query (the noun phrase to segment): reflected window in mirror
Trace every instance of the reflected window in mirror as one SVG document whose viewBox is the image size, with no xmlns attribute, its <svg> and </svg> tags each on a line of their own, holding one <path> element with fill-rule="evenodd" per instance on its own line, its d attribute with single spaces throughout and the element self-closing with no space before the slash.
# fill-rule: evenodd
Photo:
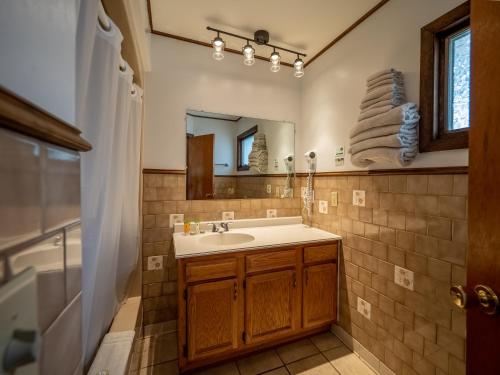
<svg viewBox="0 0 500 375">
<path fill-rule="evenodd" d="M 258 127 L 257 125 L 253 127 L 242 133 L 237 136 L 237 171 L 245 171 L 250 169 L 249 160 L 250 153 L 251 153 L 255 135 L 258 131 Z"/>
</svg>

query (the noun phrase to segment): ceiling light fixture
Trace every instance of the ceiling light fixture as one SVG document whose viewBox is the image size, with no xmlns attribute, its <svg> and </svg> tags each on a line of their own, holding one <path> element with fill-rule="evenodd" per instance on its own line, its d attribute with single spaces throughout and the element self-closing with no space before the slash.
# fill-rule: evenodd
<svg viewBox="0 0 500 375">
<path fill-rule="evenodd" d="M 212 41 L 213 50 L 213 54 L 212 55 L 215 60 L 222 60 L 224 57 L 224 53 L 223 53 L 225 45 L 225 43 L 220 37 L 219 31 L 216 38 Z"/>
<path fill-rule="evenodd" d="M 303 76 L 304 74 L 304 63 L 302 59 L 301 59 L 299 55 L 297 55 L 297 58 L 294 63 L 294 76 L 297 78 L 299 78 Z"/>
<path fill-rule="evenodd" d="M 271 67 L 270 65 L 270 70 L 273 72 L 278 72 L 280 69 L 280 62 L 281 58 L 279 54 L 279 53 L 274 50 L 270 57 Z"/>
<path fill-rule="evenodd" d="M 217 60 L 222 60 L 224 56 L 223 52 L 226 43 L 220 38 L 220 34 L 224 34 L 236 38 L 241 39 L 246 41 L 246 45 L 242 48 L 242 52 L 244 59 L 244 64 L 250 66 L 255 63 L 255 49 L 249 42 L 253 42 L 259 45 L 266 46 L 274 49 L 270 56 L 270 61 L 271 65 L 270 70 L 277 73 L 280 69 L 281 61 L 281 56 L 276 50 L 282 51 L 296 55 L 297 57 L 293 65 L 295 77 L 299 78 L 304 75 L 304 63 L 301 57 L 306 57 L 306 54 L 295 51 L 274 45 L 269 43 L 269 33 L 265 30 L 259 30 L 254 33 L 254 39 L 250 39 L 246 37 L 207 26 L 207 30 L 213 31 L 217 33 L 217 37 L 212 41 L 213 51 L 213 58 Z"/>
<path fill-rule="evenodd" d="M 255 63 L 255 59 L 254 57 L 255 53 L 255 49 L 251 46 L 248 40 L 247 39 L 247 44 L 243 47 L 242 51 L 244 58 L 244 64 L 248 66 L 250 66 L 254 64 Z"/>
</svg>

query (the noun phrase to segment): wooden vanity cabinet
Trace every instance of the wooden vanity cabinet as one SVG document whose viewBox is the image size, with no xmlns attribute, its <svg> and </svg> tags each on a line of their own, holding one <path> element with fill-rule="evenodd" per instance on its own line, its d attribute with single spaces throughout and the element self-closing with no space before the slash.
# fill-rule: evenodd
<svg viewBox="0 0 500 375">
<path fill-rule="evenodd" d="M 246 251 L 182 259 L 178 261 L 179 307 L 178 327 L 179 365 L 182 372 L 293 340 L 327 330 L 336 317 L 337 286 L 337 241 L 318 245 Z"/>
</svg>

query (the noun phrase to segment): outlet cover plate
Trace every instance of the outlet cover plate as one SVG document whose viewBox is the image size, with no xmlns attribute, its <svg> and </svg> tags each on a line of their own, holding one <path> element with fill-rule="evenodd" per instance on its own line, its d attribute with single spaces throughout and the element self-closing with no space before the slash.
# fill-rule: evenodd
<svg viewBox="0 0 500 375">
<path fill-rule="evenodd" d="M 225 221 L 230 220 L 234 220 L 235 214 L 234 216 L 234 211 L 224 211 L 226 212 L 222 212 L 222 220 Z"/>
<path fill-rule="evenodd" d="M 267 218 L 276 218 L 277 216 L 277 210 L 275 209 L 267 209 L 266 215 L 267 213 Z"/>
<path fill-rule="evenodd" d="M 266 189 L 267 194 L 271 194 L 272 192 L 272 186 L 271 184 L 267 184 Z"/>
<path fill-rule="evenodd" d="M 184 214 L 170 214 L 169 219 L 169 224 L 170 228 L 174 228 L 174 224 L 180 224 L 184 223 Z"/>
<path fill-rule="evenodd" d="M 371 320 L 371 304 L 368 302 L 359 297 L 357 299 L 357 311 L 361 314 L 366 318 L 370 320 Z"/>
<path fill-rule="evenodd" d="M 148 271 L 155 270 L 159 270 L 163 269 L 163 256 L 151 256 L 147 258 L 147 269 Z"/>
<path fill-rule="evenodd" d="M 366 202 L 365 198 L 365 194 L 366 195 L 364 190 L 353 190 L 353 204 L 354 206 L 358 206 L 365 207 Z"/>
<path fill-rule="evenodd" d="M 414 272 L 404 268 L 397 266 L 395 266 L 394 277 L 394 281 L 396 284 L 401 286 L 412 291 L 414 290 Z"/>
<path fill-rule="evenodd" d="M 336 192 L 331 192 L 331 206 L 333 207 L 337 207 L 338 205 L 338 192 L 334 191 Z"/>
<path fill-rule="evenodd" d="M 324 214 L 328 214 L 328 201 L 322 200 L 320 200 L 319 203 L 319 213 Z"/>
</svg>

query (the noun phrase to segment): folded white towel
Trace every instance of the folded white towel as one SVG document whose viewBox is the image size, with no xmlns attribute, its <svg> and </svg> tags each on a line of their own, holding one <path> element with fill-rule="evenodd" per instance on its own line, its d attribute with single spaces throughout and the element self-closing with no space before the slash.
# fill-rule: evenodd
<svg viewBox="0 0 500 375">
<path fill-rule="evenodd" d="M 413 136 L 418 137 L 418 129 L 416 125 L 419 123 L 416 123 L 408 125 L 391 125 L 379 127 L 367 130 L 362 132 L 355 136 L 350 139 L 350 144 L 352 145 L 367 139 L 379 137 L 388 135 L 397 134 L 402 134 L 406 136 Z"/>
<path fill-rule="evenodd" d="M 413 103 L 406 103 L 385 113 L 361 121 L 350 131 L 350 136 L 353 137 L 362 132 L 373 128 L 390 125 L 414 124 L 420 119 L 417 109 L 417 105 Z"/>
<path fill-rule="evenodd" d="M 386 104 L 390 104 L 394 106 L 397 106 L 401 105 L 406 102 L 406 97 L 404 93 L 398 92 L 394 94 L 389 92 L 389 93 L 383 95 L 379 97 L 365 102 L 360 105 L 361 112 L 368 108 L 373 106 L 381 102 L 385 102 Z"/>
<path fill-rule="evenodd" d="M 352 145 L 349 151 L 350 153 L 355 154 L 361 152 L 361 151 L 378 147 L 385 147 L 394 148 L 407 147 L 414 146 L 417 140 L 416 133 L 413 137 L 398 133 L 374 138 L 370 138 L 359 142 Z"/>
<path fill-rule="evenodd" d="M 358 118 L 358 122 L 375 116 L 389 111 L 395 107 L 391 105 L 386 105 L 384 106 L 376 107 L 371 109 L 367 111 L 362 112 Z"/>
<path fill-rule="evenodd" d="M 390 106 L 393 108 L 402 104 L 404 104 L 405 103 L 400 103 L 396 105 L 394 103 L 394 99 L 393 98 L 386 100 L 382 100 L 371 105 L 367 107 L 366 107 L 360 111 L 360 114 L 364 114 L 373 109 L 382 107 L 386 106 Z"/>
<path fill-rule="evenodd" d="M 376 88 L 368 92 L 365 96 L 362 101 L 362 104 L 367 102 L 378 98 L 388 93 L 392 94 L 393 96 L 400 95 L 404 95 L 404 89 L 402 86 L 395 84 L 390 84 L 384 85 Z"/>
<path fill-rule="evenodd" d="M 402 78 L 400 79 L 388 78 L 390 79 L 383 79 L 375 83 L 371 84 L 367 86 L 367 92 L 371 92 L 373 90 L 377 88 L 385 85 L 390 84 L 398 85 L 403 91 L 404 89 L 404 82 Z"/>
<path fill-rule="evenodd" d="M 393 68 L 388 68 L 375 73 L 367 77 L 367 82 L 370 82 L 376 80 L 376 79 L 389 74 L 399 73 L 400 75 L 400 72 Z"/>
<path fill-rule="evenodd" d="M 380 147 L 376 148 L 368 149 L 352 155 L 351 160 L 354 165 L 361 167 L 365 167 L 371 164 L 380 162 L 397 164 L 401 166 L 408 165 L 416 156 L 418 152 L 418 148 L 414 146 L 415 147 L 391 148 Z"/>
<path fill-rule="evenodd" d="M 391 79 L 389 80 L 403 81 L 404 77 L 402 73 L 395 71 L 397 72 L 389 73 L 381 75 L 374 79 L 369 81 L 367 79 L 367 86 L 369 87 L 378 83 L 384 80 L 386 80 Z"/>
</svg>

